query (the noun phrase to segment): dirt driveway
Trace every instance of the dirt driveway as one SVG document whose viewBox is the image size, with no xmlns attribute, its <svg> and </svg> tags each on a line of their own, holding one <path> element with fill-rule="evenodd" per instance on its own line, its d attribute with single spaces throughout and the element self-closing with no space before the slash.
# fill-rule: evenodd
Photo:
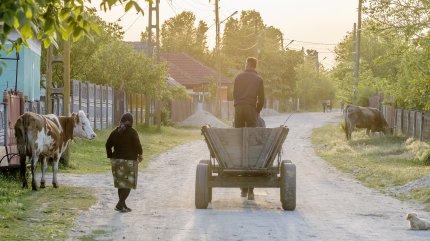
<svg viewBox="0 0 430 241">
<path fill-rule="evenodd" d="M 283 211 L 279 198 L 279 189 L 255 189 L 255 201 L 249 201 L 241 198 L 239 189 L 215 188 L 213 192 L 213 200 L 207 210 L 195 210 L 194 201 L 195 169 L 198 162 L 210 156 L 204 141 L 197 141 L 179 146 L 155 158 L 146 170 L 139 173 L 138 189 L 131 192 L 127 203 L 134 211 L 123 214 L 113 210 L 117 197 L 110 174 L 96 175 L 61 175 L 58 180 L 65 185 L 90 186 L 95 188 L 99 202 L 80 217 L 74 229 L 70 231 L 71 241 L 90 236 L 97 240 L 343 240 L 415 240 L 430 240 L 430 231 L 410 231 L 405 217 L 407 212 L 414 211 L 421 216 L 428 217 L 428 213 L 422 211 L 422 206 L 406 202 L 402 202 L 362 186 L 350 175 L 340 173 L 314 154 L 310 141 L 311 130 L 326 123 L 338 121 L 339 112 L 331 113 L 314 113 L 294 114 L 287 122 L 290 132 L 284 145 L 284 158 L 292 160 L 297 166 L 297 207 L 295 211 Z M 268 127 L 280 126 L 288 115 L 264 117 Z"/>
</svg>

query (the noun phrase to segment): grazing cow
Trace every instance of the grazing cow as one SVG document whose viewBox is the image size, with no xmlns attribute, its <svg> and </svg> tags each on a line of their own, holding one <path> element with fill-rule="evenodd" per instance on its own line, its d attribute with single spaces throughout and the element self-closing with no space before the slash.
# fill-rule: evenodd
<svg viewBox="0 0 430 241">
<path fill-rule="evenodd" d="M 28 156 L 31 162 L 32 182 L 32 189 L 37 191 L 37 186 L 36 182 L 37 176 L 36 169 L 39 158 L 42 160 L 42 176 L 40 185 L 41 189 L 45 187 L 45 175 L 47 164 L 47 158 L 53 158 L 53 178 L 52 183 L 55 189 L 58 187 L 57 176 L 58 166 L 58 162 L 60 158 L 70 142 L 74 137 L 78 137 L 88 139 L 94 139 L 96 135 L 91 127 L 88 119 L 82 110 L 76 113 L 72 113 L 71 117 L 61 116 L 58 117 L 52 114 L 48 115 L 41 115 L 31 112 L 27 112 L 19 117 L 15 125 L 15 135 L 17 142 L 18 151 L 20 156 L 21 174 L 23 181 L 23 188 L 28 186 L 26 178 L 26 159 Z"/>
<path fill-rule="evenodd" d="M 369 131 L 376 132 L 382 132 L 386 134 L 389 133 L 390 128 L 389 128 L 387 123 L 382 113 L 378 109 L 369 107 L 364 107 L 351 105 L 347 105 L 344 112 L 345 124 L 345 131 L 347 140 L 350 140 L 352 132 L 355 128 L 366 128 L 366 132 L 369 136 Z"/>
</svg>

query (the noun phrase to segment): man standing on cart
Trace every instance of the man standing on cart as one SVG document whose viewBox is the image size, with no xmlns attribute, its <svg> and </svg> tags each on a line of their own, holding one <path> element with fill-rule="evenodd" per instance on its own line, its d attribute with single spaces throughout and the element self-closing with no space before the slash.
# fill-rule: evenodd
<svg viewBox="0 0 430 241">
<path fill-rule="evenodd" d="M 257 59 L 249 56 L 246 60 L 245 71 L 236 76 L 234 83 L 233 95 L 235 110 L 235 120 L 234 122 L 235 128 L 250 127 L 257 127 L 257 120 L 263 107 L 265 99 L 264 92 L 263 80 L 256 71 L 257 65 Z M 242 187 L 241 190 L 241 196 L 244 197 L 248 196 L 248 200 L 254 200 L 253 188 Z"/>
</svg>

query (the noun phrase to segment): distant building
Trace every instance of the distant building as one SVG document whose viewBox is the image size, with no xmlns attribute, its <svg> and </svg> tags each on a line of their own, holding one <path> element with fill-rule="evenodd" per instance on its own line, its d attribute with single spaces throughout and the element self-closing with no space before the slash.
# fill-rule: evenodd
<svg viewBox="0 0 430 241">
<path fill-rule="evenodd" d="M 186 87 L 190 94 L 191 94 L 200 102 L 204 101 L 204 96 L 208 94 L 208 86 L 218 82 L 218 72 L 184 52 L 178 52 L 176 53 L 160 53 L 160 61 L 164 61 L 167 63 L 169 75 L 177 81 Z M 221 74 L 219 81 L 218 95 L 222 101 L 227 101 L 227 86 L 231 85 L 232 81 Z"/>
<path fill-rule="evenodd" d="M 41 45 L 39 41 L 35 40 L 28 40 L 29 47 L 23 46 L 17 55 L 15 50 L 9 55 L 4 51 L 0 51 L 0 62 L 6 63 L 6 67 L 1 64 L 0 65 L 3 70 L 2 74 L 0 76 L 0 90 L 15 90 L 22 92 L 30 101 L 40 100 L 40 91 L 41 69 Z M 13 32 L 8 36 L 12 41 L 16 40 L 19 36 L 17 32 Z M 8 48 L 13 44 L 8 42 L 5 47 Z"/>
</svg>

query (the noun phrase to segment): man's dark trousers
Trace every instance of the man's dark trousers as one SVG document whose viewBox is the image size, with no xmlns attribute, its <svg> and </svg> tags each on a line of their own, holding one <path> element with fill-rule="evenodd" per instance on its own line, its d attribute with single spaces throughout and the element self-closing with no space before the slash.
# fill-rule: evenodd
<svg viewBox="0 0 430 241">
<path fill-rule="evenodd" d="M 247 127 L 256 127 L 257 115 L 257 111 L 255 106 L 244 104 L 240 104 L 235 106 L 235 126 L 236 128 Z"/>
<path fill-rule="evenodd" d="M 235 108 L 235 126 L 236 128 L 247 127 L 256 127 L 257 125 L 257 116 L 258 116 L 257 112 L 256 107 L 251 105 L 244 104 L 242 105 L 236 105 Z M 245 188 L 241 188 L 241 196 L 245 196 L 247 192 L 249 196 L 250 192 L 253 200 L 253 189 L 255 188 L 248 188 L 250 189 L 243 187 Z"/>
</svg>

